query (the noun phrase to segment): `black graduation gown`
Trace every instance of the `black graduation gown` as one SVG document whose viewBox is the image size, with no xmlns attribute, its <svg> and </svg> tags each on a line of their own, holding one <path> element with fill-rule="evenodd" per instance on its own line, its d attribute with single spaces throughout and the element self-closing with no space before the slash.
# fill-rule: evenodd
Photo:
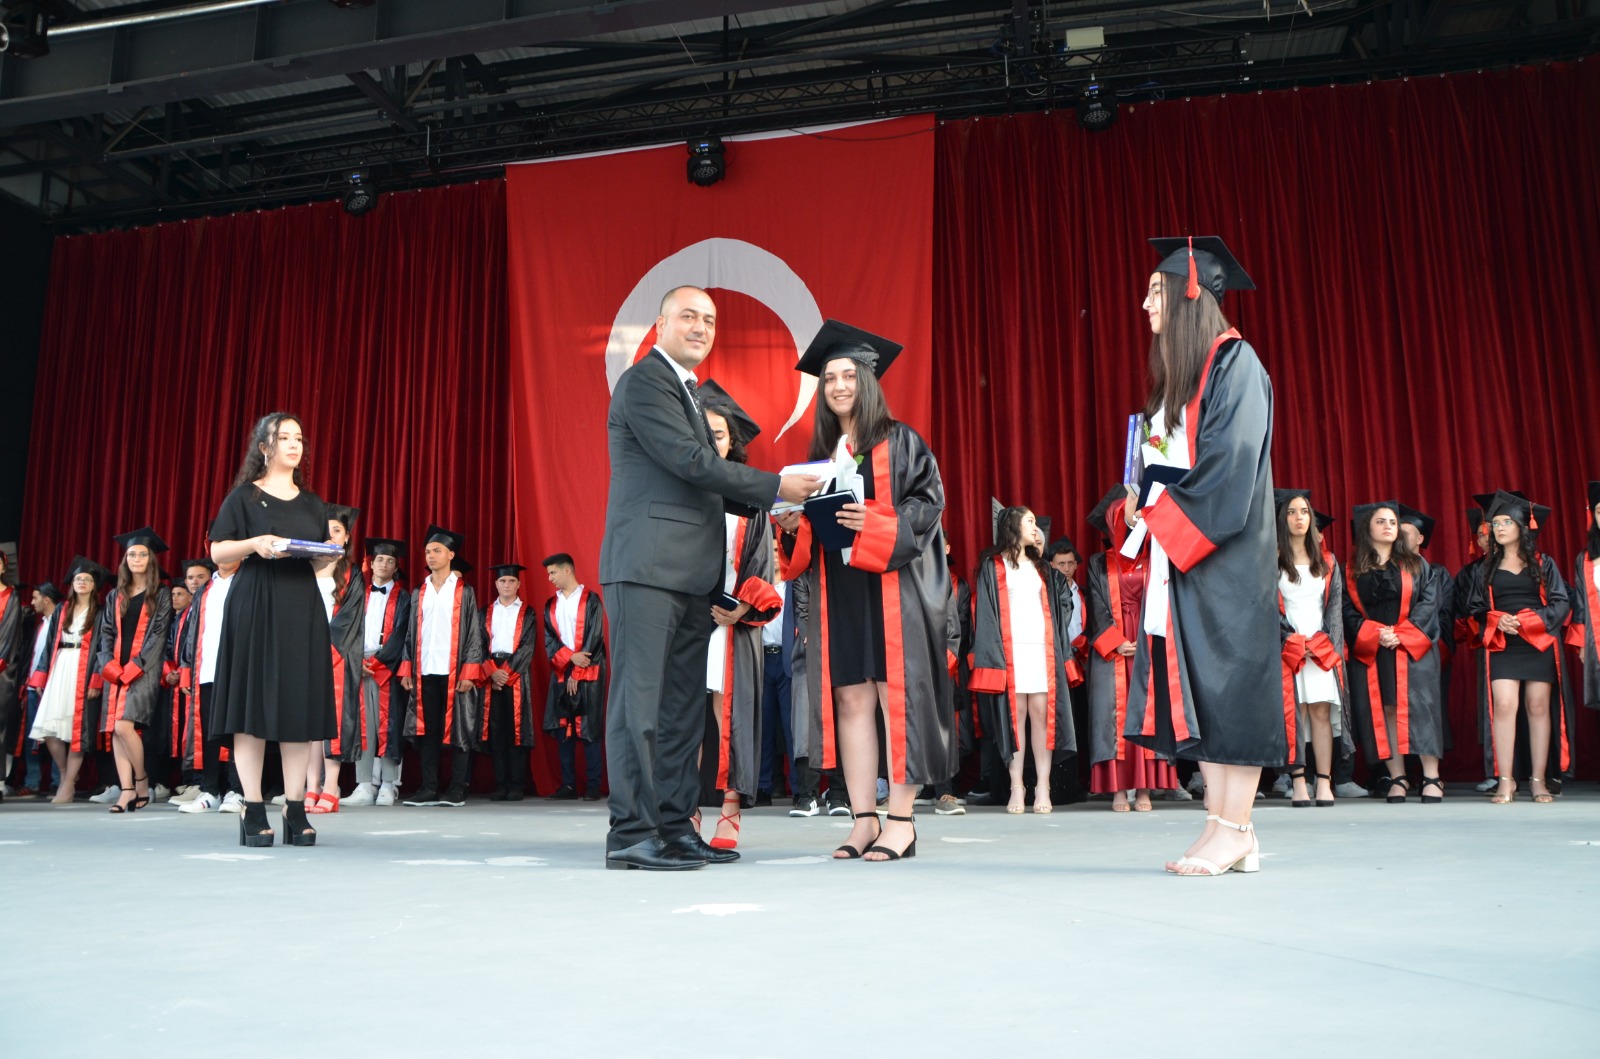
<svg viewBox="0 0 1600 1059">
<path fill-rule="evenodd" d="M 1596 564 L 1585 549 L 1577 555 L 1574 564 L 1574 580 L 1569 590 L 1571 612 L 1566 640 L 1568 646 L 1582 649 L 1581 678 L 1567 681 L 1573 688 L 1572 698 L 1589 708 L 1600 710 L 1600 660 L 1596 656 L 1596 641 L 1593 620 L 1600 617 L 1600 593 L 1595 586 L 1594 576 Z"/>
<path fill-rule="evenodd" d="M 101 731 L 109 736 L 118 720 L 128 720 L 143 728 L 157 721 L 160 713 L 168 704 L 167 688 L 162 684 L 167 646 L 167 630 L 172 618 L 171 593 L 158 585 L 153 590 L 155 604 L 142 607 L 129 649 L 128 661 L 125 665 L 118 662 L 122 649 L 121 622 L 117 613 L 118 591 L 111 589 L 99 616 L 95 667 L 104 681 Z"/>
<path fill-rule="evenodd" d="M 1342 571 L 1331 554 L 1323 552 L 1327 573 L 1324 584 L 1322 620 L 1319 631 L 1309 636 L 1298 633 L 1287 617 L 1281 592 L 1279 596 L 1284 718 L 1289 755 L 1286 765 L 1295 766 L 1304 765 L 1303 750 L 1311 740 L 1306 704 L 1299 692 L 1296 676 L 1306 666 L 1317 665 L 1333 673 L 1340 693 L 1341 729 L 1340 744 L 1353 751 L 1353 725 L 1345 663 L 1346 647 L 1343 611 L 1345 592 Z M 1319 762 L 1317 768 L 1331 769 L 1332 762 Z"/>
<path fill-rule="evenodd" d="M 201 714 L 198 678 L 202 662 L 204 628 L 207 622 L 222 620 L 223 613 L 206 614 L 205 601 L 214 582 L 209 579 L 195 595 L 183 621 L 177 648 L 177 660 L 180 676 L 179 688 L 184 714 L 183 737 L 179 752 L 184 770 L 197 770 L 206 767 L 205 741 L 213 727 L 213 718 Z"/>
<path fill-rule="evenodd" d="M 97 746 L 105 683 L 96 665 L 98 621 L 96 616 L 84 631 L 77 655 L 76 673 L 72 675 L 75 707 L 72 736 L 68 746 L 71 753 L 83 753 Z M 37 690 L 42 697 L 49 679 L 55 668 L 65 624 L 69 619 L 74 604 L 71 598 L 56 607 L 50 621 L 45 655 L 39 668 L 33 671 L 28 678 L 28 686 Z M 90 695 L 90 691 L 98 691 L 98 695 Z"/>
<path fill-rule="evenodd" d="M 774 550 L 769 519 L 763 514 L 755 518 L 738 516 L 732 544 L 735 561 L 735 587 L 731 594 L 741 602 L 750 604 L 750 609 L 728 632 L 724 657 L 722 712 L 716 723 L 718 733 L 716 789 L 755 796 L 759 780 L 762 734 L 762 698 L 764 686 L 764 652 L 761 628 L 780 615 L 783 603 L 774 586 Z"/>
<path fill-rule="evenodd" d="M 1566 584 L 1553 557 L 1540 553 L 1537 560 L 1540 572 L 1542 606 L 1517 613 L 1522 625 L 1521 638 L 1540 650 L 1551 649 L 1554 658 L 1556 679 L 1550 702 L 1551 726 L 1548 769 L 1551 774 L 1566 773 L 1571 769 L 1576 717 L 1573 697 L 1563 691 L 1568 681 L 1562 642 L 1572 609 Z M 1475 565 L 1466 605 L 1474 619 L 1479 623 L 1481 650 L 1479 690 L 1480 709 L 1488 720 L 1491 752 L 1493 747 L 1493 706 L 1489 677 L 1492 655 L 1505 646 L 1507 635 L 1496 628 L 1503 611 L 1496 609 L 1486 562 Z M 1524 715 L 1519 710 L 1519 739 L 1525 731 Z M 1521 774 L 1520 765 L 1513 773 Z"/>
<path fill-rule="evenodd" d="M 1478 679 L 1477 653 L 1481 648 L 1481 628 L 1469 611 L 1467 605 L 1471 582 L 1483 560 L 1481 555 L 1468 562 L 1454 577 L 1452 588 L 1452 605 L 1448 625 L 1453 645 L 1449 669 L 1461 667 L 1475 689 Z M 1487 750 L 1491 743 L 1484 697 L 1474 694 L 1479 707 L 1477 723 L 1479 745 Z M 1444 700 L 1448 720 L 1450 700 L 1447 694 Z M 1445 628 L 1444 615 L 1441 615 L 1441 630 Z M 1444 689 L 1449 689 L 1450 683 L 1441 683 Z"/>
<path fill-rule="evenodd" d="M 993 700 L 987 715 L 996 720 L 992 733 L 1002 761 L 1011 762 L 1018 748 L 1017 728 L 1027 720 L 1018 713 L 1011 665 L 1012 643 L 1006 561 L 998 555 L 983 562 L 977 570 L 974 605 L 972 690 Z M 1081 678 L 1067 631 L 1073 612 L 1072 588 L 1066 578 L 1053 568 L 1045 567 L 1040 604 L 1048 607 L 1045 650 L 1049 680 L 1046 708 L 1048 747 L 1053 751 L 1052 760 L 1059 763 L 1077 752 L 1077 739 L 1071 710 L 1070 687 Z"/>
<path fill-rule="evenodd" d="M 791 734 L 796 761 L 805 760 L 815 769 L 820 769 L 822 737 L 820 702 L 815 692 L 821 680 L 821 659 L 817 651 L 811 649 L 809 639 L 812 577 L 801 577 L 788 581 L 786 604 L 793 610 L 795 637 L 791 650 Z"/>
<path fill-rule="evenodd" d="M 1133 659 L 1125 658 L 1116 650 L 1123 642 L 1138 642 L 1138 629 L 1129 637 L 1122 625 L 1121 575 L 1123 566 L 1131 566 L 1133 562 L 1117 553 L 1113 548 L 1090 557 L 1087 564 L 1087 610 L 1085 632 L 1088 642 L 1088 744 L 1091 764 L 1117 760 L 1128 760 L 1123 734 L 1129 692 L 1132 685 Z M 1108 517 L 1114 520 L 1119 514 L 1114 510 Z"/>
<path fill-rule="evenodd" d="M 1171 559 L 1169 635 L 1159 638 L 1139 633 L 1124 736 L 1163 755 L 1244 766 L 1282 766 L 1287 756 L 1281 701 L 1280 646 L 1276 600 L 1276 520 L 1270 456 L 1273 421 L 1273 387 L 1253 348 L 1231 330 L 1220 337 L 1201 379 L 1200 391 L 1184 413 L 1193 467 L 1143 513 L 1150 531 Z M 1162 650 L 1159 665 L 1153 664 L 1151 650 Z M 1164 673 L 1164 686 L 1156 687 L 1152 678 Z"/>
<path fill-rule="evenodd" d="M 397 762 L 402 756 L 404 727 L 411 695 L 401 684 L 398 670 L 404 660 L 411 615 L 412 597 L 399 579 L 392 579 L 387 587 L 383 624 L 378 649 L 371 658 L 363 658 L 363 667 L 376 684 L 378 696 L 378 731 L 367 733 L 368 746 L 381 758 Z M 362 624 L 364 633 L 365 617 L 363 613 Z"/>
<path fill-rule="evenodd" d="M 1379 630 L 1386 622 L 1368 619 L 1357 578 L 1345 570 L 1344 624 L 1348 648 L 1346 689 L 1351 703 L 1350 713 L 1362 735 L 1366 757 L 1374 765 L 1398 753 L 1440 757 L 1444 752 L 1444 724 L 1439 679 L 1437 580 L 1425 560 L 1415 577 L 1396 566 L 1393 575 L 1397 582 L 1399 616 L 1393 625 L 1402 645 L 1398 649 L 1379 646 Z M 1392 663 L 1395 675 L 1396 732 L 1391 740 L 1384 713 L 1381 669 Z"/>
<path fill-rule="evenodd" d="M 25 620 L 25 609 L 18 590 L 10 586 L 0 586 L 0 750 L 12 752 L 20 739 L 24 716 L 21 705 L 21 691 L 27 679 L 27 668 L 32 665 L 27 650 L 31 646 L 30 623 Z"/>
<path fill-rule="evenodd" d="M 974 633 L 974 601 L 970 585 L 952 572 L 952 579 L 955 592 L 956 622 L 959 630 L 953 693 L 957 727 L 958 757 L 963 756 L 975 748 L 979 730 L 976 720 L 970 684 Z M 794 701 L 791 683 L 791 704 Z"/>
<path fill-rule="evenodd" d="M 451 657 L 443 732 L 428 733 L 421 706 L 421 652 L 424 621 L 423 594 L 430 587 L 427 578 L 411 594 L 412 619 L 408 625 L 404 657 L 397 675 L 412 677 L 415 690 L 408 703 L 404 735 L 413 739 L 426 735 L 437 735 L 442 744 L 468 750 L 481 749 L 481 685 L 484 654 L 483 620 L 472 588 L 457 573 L 452 598 L 442 601 L 449 605 L 445 611 L 452 626 Z M 471 685 L 464 691 L 457 691 L 463 681 Z"/>
<path fill-rule="evenodd" d="M 1429 563 L 1437 582 L 1435 587 L 1439 600 L 1438 632 L 1435 640 L 1439 657 L 1439 699 L 1441 704 L 1444 745 L 1447 751 L 1453 748 L 1453 732 L 1449 710 L 1452 666 L 1454 651 L 1454 622 L 1458 607 L 1456 596 L 1456 579 L 1443 564 Z"/>
<path fill-rule="evenodd" d="M 564 733 L 591 743 L 603 737 L 608 678 L 603 602 L 598 592 L 584 585 L 577 611 L 576 633 L 577 651 L 567 648 L 561 639 L 555 617 L 556 597 L 551 596 L 544 608 L 545 648 L 552 669 L 544 716 L 544 730 Z M 572 655 L 581 652 L 589 653 L 591 666 L 577 667 L 571 663 Z M 575 676 L 579 682 L 576 696 L 566 695 L 566 679 Z"/>
<path fill-rule="evenodd" d="M 492 621 L 498 599 L 484 609 L 484 628 L 485 660 L 482 668 L 484 695 L 492 708 L 492 700 L 497 691 L 492 681 L 492 673 L 503 670 L 508 673 L 508 683 L 502 692 L 511 695 L 514 746 L 524 748 L 535 747 L 536 731 L 533 712 L 532 662 L 540 642 L 540 622 L 533 612 L 532 605 L 524 601 L 517 611 L 513 633 L 514 649 L 505 661 L 494 661 L 489 650 L 493 637 Z M 483 726 L 482 743 L 489 744 L 493 730 L 493 708 L 483 710 Z"/>
<path fill-rule="evenodd" d="M 885 681 L 888 778 L 896 784 L 925 784 L 943 781 L 954 774 L 958 765 L 949 675 L 960 635 L 940 522 L 944 507 L 944 491 L 936 460 L 921 437 L 906 425 L 896 422 L 886 440 L 865 454 L 860 473 L 874 477 L 874 499 L 868 502 L 865 528 L 855 537 L 851 566 L 874 576 L 883 606 L 887 677 Z M 802 576 L 811 581 L 806 629 L 807 655 L 817 654 L 820 674 L 807 708 L 821 712 L 822 769 L 834 769 L 837 756 L 829 656 L 826 576 L 820 543 L 814 541 L 808 521 L 802 517 L 797 533 L 783 535 L 783 579 L 793 582 Z"/>
<path fill-rule="evenodd" d="M 343 598 L 337 602 L 330 624 L 335 714 L 338 721 L 337 734 L 324 745 L 325 756 L 345 762 L 356 762 L 366 749 L 369 736 L 363 731 L 365 719 L 361 691 L 365 632 L 366 584 L 360 569 L 353 567 L 347 571 Z"/>
</svg>

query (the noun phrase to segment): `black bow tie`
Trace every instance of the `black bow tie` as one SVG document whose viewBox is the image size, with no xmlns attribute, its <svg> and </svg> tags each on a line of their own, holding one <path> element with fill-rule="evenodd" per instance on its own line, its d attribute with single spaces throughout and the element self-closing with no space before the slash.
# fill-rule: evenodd
<svg viewBox="0 0 1600 1059">
<path fill-rule="evenodd" d="M 387 594 L 392 586 L 380 586 L 374 585 L 370 587 L 370 591 L 381 594 Z"/>
</svg>

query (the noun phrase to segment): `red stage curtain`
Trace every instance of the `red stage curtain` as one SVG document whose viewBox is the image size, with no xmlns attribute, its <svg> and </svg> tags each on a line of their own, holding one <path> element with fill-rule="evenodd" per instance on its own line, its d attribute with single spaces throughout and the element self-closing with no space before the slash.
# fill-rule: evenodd
<svg viewBox="0 0 1600 1059">
<path fill-rule="evenodd" d="M 1440 519 L 1429 557 L 1457 570 L 1465 559 L 1469 494 L 1503 486 L 1519 488 L 1558 511 L 1541 542 L 1568 576 L 1585 533 L 1585 480 L 1600 477 L 1600 458 L 1585 427 L 1600 380 L 1593 256 L 1600 237 L 1600 138 L 1591 134 L 1600 106 L 1600 66 L 1581 64 L 1127 106 L 1109 132 L 1085 133 L 1067 112 L 945 124 L 936 147 L 936 436 L 964 567 L 989 536 L 988 495 L 1033 506 L 1092 553 L 1097 544 L 1083 516 L 1121 475 L 1126 416 L 1143 404 L 1149 336 L 1140 304 L 1155 257 L 1143 240 L 1150 235 L 1223 235 L 1261 289 L 1228 297 L 1224 309 L 1256 347 L 1276 383 L 1275 482 L 1312 488 L 1317 508 L 1339 517 L 1331 545 L 1342 560 L 1350 549 L 1349 509 L 1357 502 L 1396 495 Z M 1477 779 L 1481 770 L 1471 685 L 1458 677 L 1452 697 L 1455 744 L 1446 776 Z M 1579 769 L 1594 777 L 1600 748 L 1594 712 L 1580 709 Z"/>
</svg>

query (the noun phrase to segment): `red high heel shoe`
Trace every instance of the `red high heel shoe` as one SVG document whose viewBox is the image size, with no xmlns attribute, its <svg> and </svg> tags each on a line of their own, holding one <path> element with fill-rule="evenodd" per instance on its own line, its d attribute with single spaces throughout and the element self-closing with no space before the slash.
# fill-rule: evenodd
<svg viewBox="0 0 1600 1059">
<path fill-rule="evenodd" d="M 733 849 L 737 847 L 738 841 L 737 834 L 741 829 L 739 816 L 730 816 L 725 813 L 719 813 L 718 826 L 724 821 L 731 823 L 735 832 L 735 838 L 726 838 L 714 837 L 708 844 L 715 849 Z"/>
</svg>

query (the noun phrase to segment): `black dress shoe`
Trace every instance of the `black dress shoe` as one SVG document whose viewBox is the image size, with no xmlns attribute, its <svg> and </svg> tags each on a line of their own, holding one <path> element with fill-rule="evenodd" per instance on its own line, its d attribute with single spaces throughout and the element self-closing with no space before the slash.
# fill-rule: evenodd
<svg viewBox="0 0 1600 1059">
<path fill-rule="evenodd" d="M 656 835 L 632 846 L 606 853 L 605 863 L 607 870 L 620 870 L 635 869 L 665 871 L 690 870 L 704 867 L 707 862 L 705 858 L 685 852 L 681 845 L 666 843 Z"/>
<path fill-rule="evenodd" d="M 523 790 L 519 788 L 512 788 L 507 793 L 506 800 L 514 802 L 519 802 L 524 800 L 525 794 Z"/>
<path fill-rule="evenodd" d="M 601 800 L 601 795 L 598 790 L 592 789 L 588 789 L 582 796 L 582 800 L 588 802 L 594 802 Z"/>
<path fill-rule="evenodd" d="M 503 787 L 498 787 L 495 791 L 489 798 L 490 801 L 505 801 L 509 800 L 509 793 L 507 789 Z"/>
<path fill-rule="evenodd" d="M 754 807 L 770 807 L 773 803 L 773 796 L 771 790 L 758 790 L 754 802 Z"/>
<path fill-rule="evenodd" d="M 710 863 L 730 863 L 741 859 L 737 850 L 713 848 L 697 834 L 691 833 L 667 841 L 667 846 L 680 851 L 687 855 L 699 858 Z"/>
<path fill-rule="evenodd" d="M 577 796 L 575 790 L 570 786 L 563 784 L 549 796 L 553 800 L 574 800 Z"/>
</svg>

